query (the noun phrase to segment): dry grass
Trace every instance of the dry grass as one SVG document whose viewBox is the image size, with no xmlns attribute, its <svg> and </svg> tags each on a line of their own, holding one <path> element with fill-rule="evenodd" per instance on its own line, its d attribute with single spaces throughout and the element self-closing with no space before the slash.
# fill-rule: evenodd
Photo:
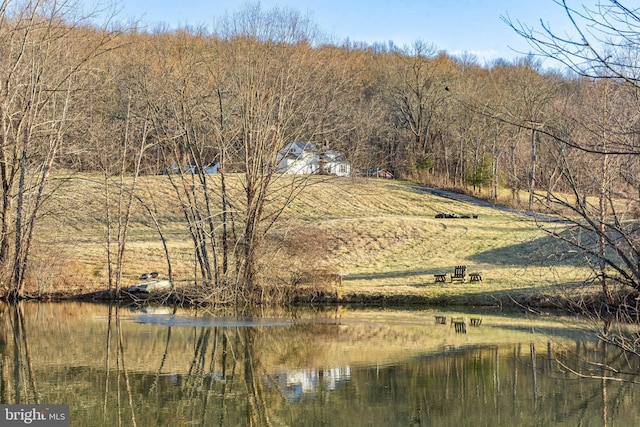
<svg viewBox="0 0 640 427">
<path fill-rule="evenodd" d="M 284 251 L 270 253 L 263 264 L 266 272 L 293 267 L 301 271 L 307 264 L 324 271 L 337 271 L 343 275 L 342 295 L 416 296 L 436 299 L 441 302 L 462 301 L 489 303 L 510 294 L 527 294 L 552 291 L 560 285 L 582 282 L 591 275 L 578 258 L 569 256 L 559 257 L 557 253 L 567 253 L 526 217 L 431 195 L 412 188 L 408 183 L 380 180 L 329 179 L 314 176 L 299 197 L 287 209 L 276 231 L 276 236 L 314 242 L 313 249 L 293 243 Z M 85 275 L 84 279 L 99 288 L 106 285 L 103 192 L 99 180 L 83 177 L 65 180 L 39 230 L 38 253 L 43 254 L 58 253 Z M 178 279 L 189 280 L 194 268 L 188 235 L 174 195 L 165 176 L 144 177 L 140 183 L 140 195 L 158 218 L 168 239 L 174 269 Z M 125 282 L 133 283 L 142 271 L 167 271 L 160 241 L 144 209 L 137 205 L 130 232 L 125 267 Z M 483 282 L 434 284 L 433 273 L 451 273 L 454 265 L 467 265 L 469 271 L 482 271 Z M 449 212 L 479 217 L 466 219 L 436 219 L 435 214 Z"/>
</svg>

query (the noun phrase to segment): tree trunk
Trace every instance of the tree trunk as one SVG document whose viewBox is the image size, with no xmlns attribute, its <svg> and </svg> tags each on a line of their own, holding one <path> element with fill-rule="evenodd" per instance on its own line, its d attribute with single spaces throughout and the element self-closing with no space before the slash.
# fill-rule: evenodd
<svg viewBox="0 0 640 427">
<path fill-rule="evenodd" d="M 531 135 L 531 167 L 530 171 L 529 192 L 529 211 L 533 211 L 536 174 L 537 156 L 536 152 L 535 135 L 535 124 L 532 124 Z"/>
</svg>

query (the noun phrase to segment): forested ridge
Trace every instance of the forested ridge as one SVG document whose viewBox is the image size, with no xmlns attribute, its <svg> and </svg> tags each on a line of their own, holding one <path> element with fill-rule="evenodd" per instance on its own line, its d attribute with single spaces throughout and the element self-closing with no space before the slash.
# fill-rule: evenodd
<svg viewBox="0 0 640 427">
<path fill-rule="evenodd" d="M 0 253 L 14 297 L 20 292 L 28 265 L 30 241 L 40 209 L 51 189 L 47 179 L 55 170 L 100 174 L 105 181 L 108 257 L 116 266 L 108 279 L 117 289 L 119 265 L 126 245 L 129 210 L 136 198 L 136 176 L 178 172 L 169 178 L 182 203 L 184 216 L 190 224 L 200 278 L 209 285 L 255 292 L 255 261 L 263 240 L 285 207 L 305 184 L 303 177 L 283 197 L 276 169 L 279 151 L 291 141 L 311 141 L 323 150 L 335 150 L 347 155 L 354 174 L 387 169 L 395 178 L 471 192 L 496 200 L 501 189 L 510 189 L 509 203 L 520 208 L 542 210 L 570 217 L 582 233 L 560 236 L 598 260 L 605 291 L 610 268 L 616 281 L 637 287 L 640 277 L 636 226 L 640 189 L 638 84 L 623 58 L 607 67 L 584 67 L 565 61 L 552 70 L 533 56 L 481 65 L 470 55 L 454 57 L 421 40 L 402 48 L 390 44 L 327 43 L 314 24 L 294 10 L 264 10 L 253 4 L 221 21 L 215 30 L 142 31 L 134 28 L 97 28 L 68 3 L 8 1 L 0 12 L 0 114 L 2 154 L 0 161 Z M 220 163 L 221 178 L 213 189 L 204 174 L 184 174 L 189 166 L 200 172 L 211 163 Z M 241 176 L 243 198 L 235 200 L 227 187 L 230 174 Z M 535 36 L 519 28 L 548 57 L 552 56 Z M 634 48 L 631 38 L 617 53 Z M 109 200 L 119 200 L 116 208 L 109 212 Z M 582 58 L 597 62 L 597 55 Z"/>
<path fill-rule="evenodd" d="M 163 174 L 174 162 L 183 169 L 189 164 L 222 162 L 228 172 L 243 172 L 246 147 L 252 133 L 278 142 L 267 155 L 293 140 L 309 141 L 345 153 L 357 172 L 384 168 L 398 178 L 468 190 L 488 189 L 494 198 L 501 186 L 513 190 L 514 204 L 522 191 L 531 187 L 568 192 L 572 189 L 561 177 L 568 163 L 576 185 L 596 196 L 600 188 L 592 179 L 593 163 L 605 148 L 604 121 L 617 121 L 632 130 L 637 123 L 635 92 L 620 82 L 595 80 L 574 74 L 554 63 L 558 68 L 545 68 L 535 56 L 480 65 L 474 56 L 451 56 L 423 40 L 406 47 L 352 43 L 333 45 L 319 43 L 313 23 L 304 21 L 296 11 L 263 11 L 257 6 L 243 11 L 242 21 L 221 28 L 217 34 L 192 29 L 150 32 L 123 30 L 106 33 L 91 27 L 69 27 L 61 23 L 59 41 L 66 54 L 55 58 L 55 65 L 77 66 L 78 58 L 92 56 L 85 72 L 74 74 L 68 102 L 63 138 L 53 166 L 76 171 L 103 171 L 121 163 L 117 155 L 124 155 L 129 173 L 135 171 L 134 156 L 123 150 L 124 141 L 144 138 L 145 145 L 139 173 Z M 634 156 L 624 160 L 624 170 L 615 182 L 619 192 L 637 191 L 640 187 Z M 614 142 L 616 152 L 636 154 L 636 133 L 618 133 Z M 53 76 L 41 75 L 41 84 L 51 87 L 61 84 Z M 101 46 L 104 52 L 90 52 Z"/>
<path fill-rule="evenodd" d="M 575 122 L 602 100 L 603 93 L 597 82 L 544 68 L 534 56 L 511 61 L 501 60 L 481 67 L 473 56 L 453 57 L 420 40 L 404 49 L 374 45 L 316 45 L 309 34 L 268 35 L 276 40 L 261 40 L 265 35 L 251 36 L 240 33 L 205 34 L 190 30 L 153 33 L 122 32 L 112 42 L 117 46 L 94 60 L 94 70 L 77 83 L 74 121 L 68 121 L 63 149 L 56 158 L 56 166 L 75 171 L 101 171 L 119 163 L 115 156 L 122 152 L 123 140 L 144 133 L 145 148 L 140 171 L 145 174 L 162 174 L 175 162 L 183 171 L 187 164 L 223 162 L 227 172 L 243 172 L 245 144 L 251 131 L 263 136 L 275 131 L 279 145 L 269 149 L 276 151 L 292 140 L 312 141 L 318 145 L 345 153 L 357 172 L 384 168 L 396 177 L 469 190 L 492 189 L 495 197 L 499 186 L 512 189 L 514 198 L 529 188 L 532 166 L 537 167 L 537 187 L 565 188 L 558 178 L 558 144 L 548 133 L 562 129 L 571 139 L 590 141 L 593 129 L 578 127 Z M 104 36 L 89 28 L 78 41 Z M 619 89 L 610 95 L 624 108 Z M 126 155 L 129 173 L 134 171 L 133 156 Z M 587 161 L 574 172 L 585 174 L 589 169 Z M 532 128 L 537 152 L 532 159 Z M 248 129 L 247 120 L 260 118 Z M 291 18 L 287 15 L 277 17 L 286 21 Z"/>
</svg>

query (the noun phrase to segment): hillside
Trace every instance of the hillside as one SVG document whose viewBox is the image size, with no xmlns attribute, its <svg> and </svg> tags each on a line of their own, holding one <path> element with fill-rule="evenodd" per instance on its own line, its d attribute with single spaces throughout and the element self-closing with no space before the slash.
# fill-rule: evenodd
<svg viewBox="0 0 640 427">
<path fill-rule="evenodd" d="M 264 260 L 263 269 L 302 268 L 306 265 L 338 272 L 343 276 L 342 296 L 427 297 L 446 303 L 456 302 L 486 304 L 561 290 L 563 286 L 583 282 L 590 274 L 575 257 L 559 256 L 571 252 L 557 247 L 557 242 L 537 228 L 535 222 L 525 216 L 467 202 L 458 201 L 417 190 L 408 183 L 381 180 L 319 179 L 311 181 L 285 212 L 273 235 L 305 242 L 301 247 L 283 253 L 278 248 Z M 48 268 L 35 270 L 44 276 L 37 279 L 42 291 L 47 291 L 59 277 L 64 276 L 64 285 L 69 292 L 81 292 L 105 286 L 107 276 L 103 192 L 100 182 L 83 177 L 63 180 L 39 231 L 39 240 L 35 260 Z M 154 270 L 165 272 L 166 268 L 160 241 L 147 212 L 154 212 L 168 241 L 174 271 L 178 280 L 188 281 L 193 269 L 190 241 L 166 177 L 154 176 L 141 179 L 139 192 L 148 210 L 137 204 L 128 238 L 124 276 L 124 283 L 134 283 L 141 272 Z M 451 273 L 455 265 L 466 265 L 469 271 L 481 272 L 484 280 L 480 282 L 435 284 L 433 273 Z M 437 213 L 457 213 L 471 218 L 436 218 Z"/>
</svg>

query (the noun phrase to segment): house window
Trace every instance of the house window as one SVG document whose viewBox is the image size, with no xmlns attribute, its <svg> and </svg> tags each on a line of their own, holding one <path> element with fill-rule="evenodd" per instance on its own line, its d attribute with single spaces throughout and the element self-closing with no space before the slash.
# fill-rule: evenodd
<svg viewBox="0 0 640 427">
<path fill-rule="evenodd" d="M 347 166 L 344 164 L 340 164 L 338 167 L 339 172 L 345 174 L 343 173 L 347 173 Z"/>
</svg>

